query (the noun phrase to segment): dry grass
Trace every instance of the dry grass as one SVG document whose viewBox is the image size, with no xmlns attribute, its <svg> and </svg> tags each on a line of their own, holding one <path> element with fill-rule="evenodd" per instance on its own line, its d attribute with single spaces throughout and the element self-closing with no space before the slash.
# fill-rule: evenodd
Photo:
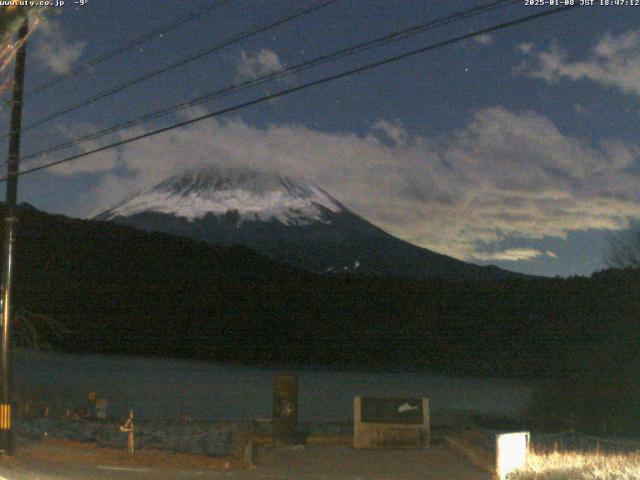
<svg viewBox="0 0 640 480">
<path fill-rule="evenodd" d="M 540 453 L 531 452 L 528 457 L 527 465 L 518 471 L 511 474 L 508 480 L 625 480 L 640 480 L 640 453 L 619 454 L 601 453 L 578 453 L 574 452 Z"/>
</svg>

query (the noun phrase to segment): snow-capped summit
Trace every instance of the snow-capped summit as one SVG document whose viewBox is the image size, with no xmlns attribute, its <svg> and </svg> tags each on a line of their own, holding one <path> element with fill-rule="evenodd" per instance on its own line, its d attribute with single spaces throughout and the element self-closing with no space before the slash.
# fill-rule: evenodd
<svg viewBox="0 0 640 480">
<path fill-rule="evenodd" d="M 152 212 L 172 215 L 192 221 L 198 220 L 208 215 L 224 215 L 231 211 L 238 213 L 238 224 L 247 221 L 266 221 L 275 220 L 285 225 L 303 225 L 315 222 L 329 223 L 324 214 L 328 211 L 338 213 L 343 207 L 326 192 L 313 184 L 274 174 L 239 168 L 222 169 L 212 165 L 174 176 L 145 191 L 138 193 L 115 206 L 97 215 L 98 219 L 108 220 L 118 217 L 129 217 L 139 214 Z"/>
<path fill-rule="evenodd" d="M 95 220 L 107 220 L 149 231 L 157 231 L 204 241 L 213 245 L 244 245 L 279 262 L 316 273 L 333 274 L 348 274 L 426 278 L 442 277 L 452 279 L 487 278 L 501 278 L 512 274 L 496 267 L 484 267 L 471 264 L 416 246 L 392 236 L 351 211 L 321 188 L 303 180 L 242 168 L 222 169 L 213 165 L 171 177 L 155 186 L 130 197 L 95 216 Z"/>
</svg>

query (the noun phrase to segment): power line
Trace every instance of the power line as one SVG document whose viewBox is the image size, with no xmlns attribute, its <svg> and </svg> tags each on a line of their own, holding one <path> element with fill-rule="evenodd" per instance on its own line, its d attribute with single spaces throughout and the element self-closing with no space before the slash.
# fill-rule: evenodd
<svg viewBox="0 0 640 480">
<path fill-rule="evenodd" d="M 35 87 L 25 94 L 25 99 L 48 90 L 63 81 L 124 53 L 132 49 L 150 41 L 169 32 L 210 12 L 231 2 L 233 0 L 220 0 L 211 5 L 207 6 L 196 11 L 179 18 L 172 22 L 156 29 L 148 32 L 132 41 L 94 58 L 49 82 L 43 83 Z"/>
<path fill-rule="evenodd" d="M 271 23 L 254 28 L 245 33 L 236 36 L 221 43 L 203 50 L 191 56 L 121 84 L 52 114 L 42 118 L 23 128 L 23 132 L 31 130 L 59 117 L 113 95 L 135 85 L 182 66 L 250 37 L 281 25 L 290 21 L 311 13 L 335 3 L 341 0 L 325 0 L 310 7 L 298 11 L 292 14 L 287 15 Z M 6 138 L 9 134 L 5 134 L 2 138 Z"/>
<path fill-rule="evenodd" d="M 206 103 L 214 99 L 252 87 L 320 65 L 341 58 L 373 49 L 397 41 L 406 39 L 434 28 L 449 24 L 521 2 L 518 0 L 499 0 L 488 4 L 470 9 L 461 11 L 404 29 L 315 58 L 292 66 L 288 68 L 237 84 L 230 85 L 191 100 L 163 109 L 159 110 L 125 122 L 31 153 L 22 157 L 22 160 L 35 159 L 79 144 L 88 141 L 152 120 L 156 120 L 169 114 Z"/>
<path fill-rule="evenodd" d="M 416 49 L 320 79 L 313 81 L 272 94 L 267 95 L 230 107 L 161 128 L 82 153 L 71 156 L 20 172 L 19 175 L 24 175 L 49 168 L 97 153 L 138 141 L 150 137 L 232 112 L 293 93 L 356 74 L 418 55 L 433 50 L 481 35 L 490 33 L 541 18 L 564 12 L 576 7 L 578 5 L 571 5 L 556 8 L 539 13 L 523 17 L 472 32 Z M 1 177 L 0 182 L 6 181 L 8 177 Z"/>
</svg>

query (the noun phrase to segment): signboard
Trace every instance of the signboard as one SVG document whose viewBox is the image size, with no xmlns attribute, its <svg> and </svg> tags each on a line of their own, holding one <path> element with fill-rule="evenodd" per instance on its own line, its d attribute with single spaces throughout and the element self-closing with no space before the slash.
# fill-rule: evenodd
<svg viewBox="0 0 640 480">
<path fill-rule="evenodd" d="M 354 448 L 421 448 L 429 446 L 430 438 L 429 401 L 425 398 L 390 398 L 356 397 L 354 401 Z"/>
<path fill-rule="evenodd" d="M 424 422 L 422 399 L 397 399 L 383 398 L 361 397 L 362 423 L 382 423 L 405 424 L 423 424 Z"/>
</svg>

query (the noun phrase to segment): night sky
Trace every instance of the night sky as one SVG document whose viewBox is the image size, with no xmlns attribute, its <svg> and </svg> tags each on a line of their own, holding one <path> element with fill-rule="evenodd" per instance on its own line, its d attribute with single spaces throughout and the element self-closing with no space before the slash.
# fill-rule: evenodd
<svg viewBox="0 0 640 480">
<path fill-rule="evenodd" d="M 304 178 L 324 188 L 353 211 L 402 239 L 457 258 L 537 275 L 586 275 L 605 267 L 607 245 L 613 235 L 640 222 L 640 26 L 640 6 L 581 7 L 440 48 L 410 58 L 29 175 L 20 178 L 19 199 L 47 211 L 83 218 L 188 167 L 211 162 L 221 165 L 248 166 Z M 30 153 L 200 96 L 361 42 L 483 4 L 488 1 L 343 0 L 256 35 L 25 132 L 21 153 Z M 319 2 L 230 0 L 188 22 L 106 62 L 91 67 L 25 99 L 24 126 L 109 89 Z M 213 1 L 90 0 L 82 7 L 69 0 L 64 7 L 52 9 L 33 33 L 28 45 L 26 91 L 53 81 L 95 58 L 208 5 Z M 269 94 L 391 56 L 526 15 L 542 12 L 551 7 L 527 6 L 524 1 L 286 77 L 39 159 L 22 162 L 27 168 Z M 1 127 L 6 131 L 10 114 L 5 102 Z"/>
</svg>

